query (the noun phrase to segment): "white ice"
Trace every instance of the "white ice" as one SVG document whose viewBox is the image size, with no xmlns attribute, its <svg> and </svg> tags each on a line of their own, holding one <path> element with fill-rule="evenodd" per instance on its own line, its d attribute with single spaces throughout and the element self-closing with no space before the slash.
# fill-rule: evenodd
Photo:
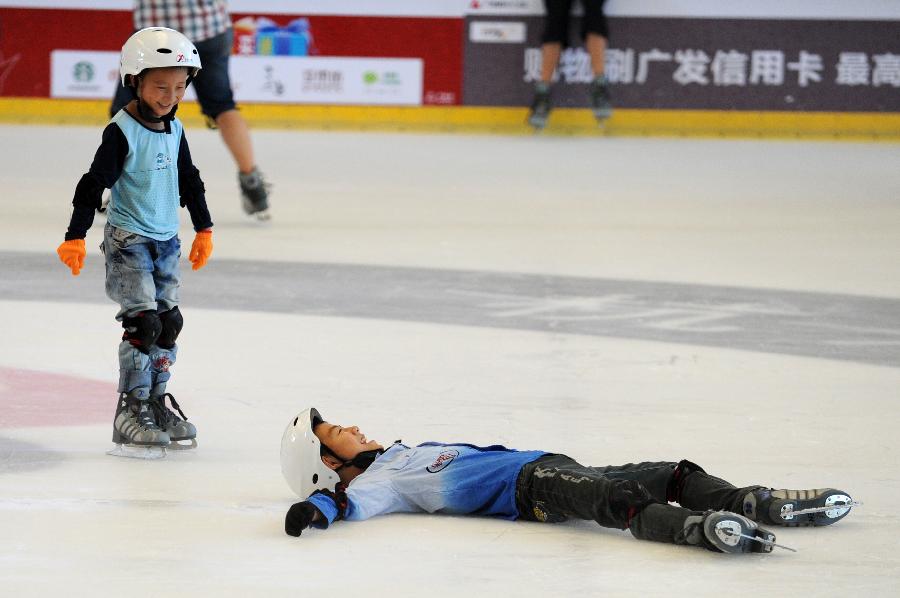
<svg viewBox="0 0 900 598">
<path fill-rule="evenodd" d="M 0 371 L 8 374 L 0 390 L 0 536 L 0 592 L 5 596 L 304 596 L 351 593 L 367 596 L 900 596 L 900 408 L 900 368 L 736 349 L 582 335 L 370 319 L 220 310 L 184 303 L 185 326 L 170 388 L 199 430 L 199 449 L 152 463 L 108 457 L 117 376 L 115 304 L 0 299 Z M 291 261 L 530 273 L 900 298 L 900 152 L 897 145 L 785 141 L 452 136 L 253 131 L 259 164 L 274 185 L 272 225 L 250 225 L 240 211 L 234 168 L 215 132 L 187 131 L 216 225 L 210 271 L 218 260 Z M 465 517 L 393 515 L 287 537 L 282 516 L 295 498 L 281 478 L 278 455 L 282 429 L 295 414 L 309 405 L 384 442 L 461 441 L 563 452 L 591 465 L 687 458 L 738 484 L 842 488 L 865 503 L 834 527 L 775 531 L 779 541 L 800 551 L 736 557 L 648 542 L 586 522 L 549 525 Z M 100 141 L 99 129 L 2 126 L 0 130 L 0 251 L 53 255 L 68 223 L 74 188 Z M 88 234 L 88 268 L 102 268 L 99 223 Z M 87 380 L 82 388 L 43 386 L 41 373 Z M 88 284 L 57 262 L 59 285 Z M 30 272 L 12 266 L 0 276 L 30 285 Z M 10 372 L 30 372 L 27 389 L 9 384 Z M 185 277 L 185 285 L 203 285 L 203 270 Z M 186 219 L 182 237 L 193 237 Z"/>
</svg>

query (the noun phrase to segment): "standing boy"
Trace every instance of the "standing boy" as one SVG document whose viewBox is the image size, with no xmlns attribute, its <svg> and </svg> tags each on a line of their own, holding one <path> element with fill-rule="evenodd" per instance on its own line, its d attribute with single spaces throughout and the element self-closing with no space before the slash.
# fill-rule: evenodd
<svg viewBox="0 0 900 598">
<path fill-rule="evenodd" d="M 233 32 L 226 0 L 134 0 L 133 21 L 136 30 L 149 27 L 168 27 L 183 32 L 195 45 L 204 66 L 203 72 L 194 83 L 197 99 L 210 127 L 217 128 L 238 169 L 238 180 L 242 195 L 242 205 L 245 212 L 256 221 L 270 220 L 269 199 L 269 187 L 256 165 L 249 127 L 235 103 L 229 72 L 229 62 L 232 49 Z M 132 99 L 127 86 L 118 86 L 111 108 L 111 116 Z"/>
<path fill-rule="evenodd" d="M 90 169 L 77 184 L 73 201 L 74 208 L 65 241 L 56 249 L 61 260 L 78 276 L 85 257 L 85 238 L 106 187 L 112 191 L 102 249 L 106 259 L 106 294 L 121 306 L 116 318 L 125 330 L 119 348 L 119 400 L 114 419 L 113 440 L 122 450 L 114 454 L 154 458 L 164 456 L 164 448 L 173 441 L 189 441 L 196 447 L 196 428 L 188 422 L 166 387 L 177 353 L 176 339 L 183 325 L 178 305 L 180 241 L 178 206 L 187 207 L 196 233 L 189 257 L 195 271 L 205 265 L 212 251 L 212 222 L 206 205 L 204 185 L 192 160 L 181 122 L 175 118 L 176 107 L 201 66 L 196 48 L 184 35 L 172 29 L 155 27 L 133 33 L 121 50 L 120 73 L 123 84 L 131 90 L 134 99 L 110 119 Z M 181 418 L 165 404 L 167 398 Z"/>
</svg>

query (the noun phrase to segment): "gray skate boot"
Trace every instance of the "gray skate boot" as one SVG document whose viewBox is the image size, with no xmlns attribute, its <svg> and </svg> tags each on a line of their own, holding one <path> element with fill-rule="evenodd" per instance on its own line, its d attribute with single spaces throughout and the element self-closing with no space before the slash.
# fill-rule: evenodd
<svg viewBox="0 0 900 598">
<path fill-rule="evenodd" d="M 271 216 L 269 211 L 268 194 L 270 186 L 264 180 L 258 169 L 254 167 L 253 171 L 247 174 L 238 172 L 240 186 L 243 197 L 243 208 L 246 213 L 253 218 L 259 221 L 265 221 L 270 220 Z"/>
<path fill-rule="evenodd" d="M 704 513 L 688 516 L 685 522 L 682 537 L 675 542 L 705 547 L 709 550 L 727 553 L 771 552 L 775 546 L 786 548 L 775 543 L 775 535 L 768 531 L 758 527 L 756 523 L 747 518 L 737 514 L 724 511 L 708 511 Z"/>
<path fill-rule="evenodd" d="M 822 489 L 794 490 L 759 488 L 748 493 L 743 500 L 743 513 L 749 518 L 760 523 L 790 527 L 811 526 L 823 526 L 833 524 L 847 515 L 853 506 L 857 506 L 861 503 L 852 500 L 848 493 L 830 488 Z"/>
<path fill-rule="evenodd" d="M 191 449 L 197 447 L 196 437 L 197 433 L 196 427 L 190 423 L 171 393 L 164 394 L 150 398 L 151 406 L 156 415 L 158 424 L 170 438 L 171 442 L 168 448 L 177 450 L 182 449 Z M 178 413 L 174 412 L 166 406 L 166 399 L 168 399 L 171 405 Z"/>
<path fill-rule="evenodd" d="M 538 130 L 543 129 L 547 123 L 551 109 L 550 92 L 549 86 L 543 83 L 538 83 L 535 87 L 535 94 L 532 102 L 528 119 L 528 124 Z"/>
<path fill-rule="evenodd" d="M 126 394 L 121 394 L 114 419 L 112 440 L 117 447 L 107 453 L 114 456 L 119 456 L 148 459 L 156 459 L 165 457 L 165 447 L 170 444 L 170 436 L 158 426 L 149 402 L 134 398 Z"/>
<path fill-rule="evenodd" d="M 592 112 L 595 118 L 601 123 L 612 116 L 612 106 L 610 100 L 609 86 L 605 77 L 601 75 L 595 78 L 590 85 L 590 100 Z"/>
</svg>

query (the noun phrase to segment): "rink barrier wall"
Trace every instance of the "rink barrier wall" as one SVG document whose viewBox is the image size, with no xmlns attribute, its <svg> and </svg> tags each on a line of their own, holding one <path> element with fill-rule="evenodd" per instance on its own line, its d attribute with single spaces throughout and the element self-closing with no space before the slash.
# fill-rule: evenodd
<svg viewBox="0 0 900 598">
<path fill-rule="evenodd" d="M 555 109 L 543 134 L 579 136 L 646 136 L 804 138 L 856 140 L 900 141 L 900 113 L 768 112 L 736 111 L 619 109 L 603 128 L 599 127 L 588 109 Z M 398 107 L 244 104 L 240 109 L 252 127 L 265 129 L 330 130 L 360 130 L 530 135 L 534 132 L 525 124 L 526 108 L 448 106 Z M 86 125 L 103 126 L 107 121 L 108 101 L 31 98 L 0 98 L 0 122 L 13 124 Z M 189 126 L 203 126 L 205 122 L 196 103 L 186 103 L 179 110 L 179 118 Z"/>
</svg>

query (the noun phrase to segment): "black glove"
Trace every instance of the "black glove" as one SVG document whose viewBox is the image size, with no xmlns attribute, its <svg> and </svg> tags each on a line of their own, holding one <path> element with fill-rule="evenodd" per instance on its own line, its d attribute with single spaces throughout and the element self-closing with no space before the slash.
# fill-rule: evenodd
<svg viewBox="0 0 900 598">
<path fill-rule="evenodd" d="M 308 501 L 304 501 L 293 504 L 288 511 L 285 520 L 285 531 L 289 536 L 299 537 L 304 529 L 306 529 L 317 516 L 322 516 L 316 507 Z"/>
</svg>

